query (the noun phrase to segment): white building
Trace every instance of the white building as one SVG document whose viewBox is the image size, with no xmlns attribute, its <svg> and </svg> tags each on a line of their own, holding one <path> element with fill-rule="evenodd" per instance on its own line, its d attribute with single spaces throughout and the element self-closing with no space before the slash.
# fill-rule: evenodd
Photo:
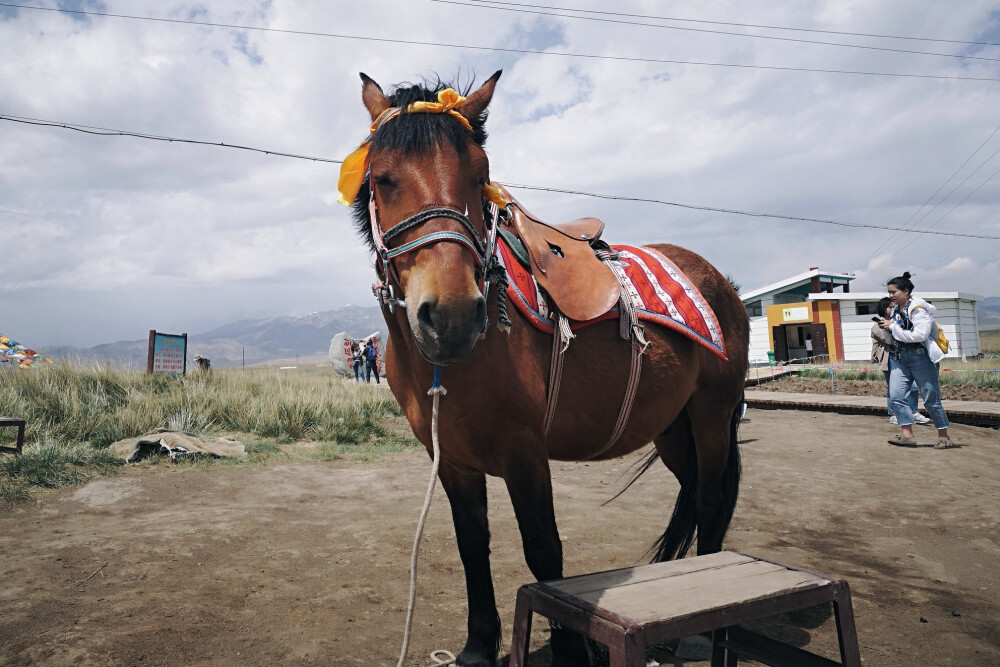
<svg viewBox="0 0 1000 667">
<path fill-rule="evenodd" d="M 767 362 L 770 351 L 777 362 L 807 358 L 805 342 L 808 337 L 812 339 L 814 356 L 827 355 L 831 361 L 864 361 L 870 359 L 872 318 L 876 313 L 876 304 L 887 292 L 850 293 L 849 284 L 854 278 L 854 274 L 825 272 L 813 267 L 807 272 L 744 294 L 742 298 L 750 318 L 750 358 L 752 363 Z M 913 293 L 936 306 L 935 320 L 951 343 L 949 357 L 974 357 L 980 353 L 978 322 L 975 305 L 981 296 L 959 292 L 918 291 Z"/>
</svg>

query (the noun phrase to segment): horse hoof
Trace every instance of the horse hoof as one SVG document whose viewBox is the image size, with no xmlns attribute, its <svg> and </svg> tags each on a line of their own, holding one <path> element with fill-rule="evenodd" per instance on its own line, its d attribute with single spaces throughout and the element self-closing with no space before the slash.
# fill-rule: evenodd
<svg viewBox="0 0 1000 667">
<path fill-rule="evenodd" d="M 713 649 L 711 640 L 707 637 L 703 635 L 696 635 L 682 638 L 678 644 L 677 648 L 674 652 L 677 657 L 686 660 L 704 661 L 712 657 Z"/>
<path fill-rule="evenodd" d="M 461 652 L 457 658 L 454 664 L 460 667 L 496 667 L 497 661 L 494 659 L 490 659 L 480 655 L 468 655 L 464 652 Z"/>
<path fill-rule="evenodd" d="M 554 628 L 550 640 L 550 645 L 552 652 L 552 667 L 591 667 L 591 660 L 583 637 L 567 630 Z"/>
<path fill-rule="evenodd" d="M 488 653 L 481 650 L 472 649 L 467 646 L 457 657 L 454 664 L 458 667 L 496 667 L 497 660 L 495 655 L 491 657 Z"/>
</svg>

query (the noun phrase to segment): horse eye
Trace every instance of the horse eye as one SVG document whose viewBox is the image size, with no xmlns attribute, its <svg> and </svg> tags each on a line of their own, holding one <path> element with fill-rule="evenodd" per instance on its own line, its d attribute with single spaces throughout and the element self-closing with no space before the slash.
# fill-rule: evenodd
<svg viewBox="0 0 1000 667">
<path fill-rule="evenodd" d="M 375 175 L 374 180 L 377 186 L 385 188 L 392 188 L 396 186 L 395 182 L 387 173 L 382 175 Z"/>
</svg>

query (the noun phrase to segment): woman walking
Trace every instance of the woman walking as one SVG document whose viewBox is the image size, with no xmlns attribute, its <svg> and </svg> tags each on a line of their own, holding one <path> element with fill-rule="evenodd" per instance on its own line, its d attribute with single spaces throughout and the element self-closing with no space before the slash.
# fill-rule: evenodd
<svg viewBox="0 0 1000 667">
<path fill-rule="evenodd" d="M 914 421 L 913 412 L 907 402 L 907 393 L 915 381 L 924 400 L 924 406 L 938 431 L 937 449 L 948 449 L 956 446 L 948 434 L 949 423 L 941 402 L 938 378 L 940 362 L 948 348 L 942 349 L 938 342 L 939 329 L 932 316 L 937 308 L 918 297 L 912 297 L 914 286 L 909 271 L 901 276 L 893 278 L 887 282 L 888 295 L 894 306 L 891 319 L 879 323 L 879 327 L 890 332 L 895 341 L 890 361 L 890 392 L 893 410 L 902 433 L 888 440 L 891 445 L 916 446 L 912 428 Z"/>
<path fill-rule="evenodd" d="M 887 413 L 890 417 L 889 423 L 896 426 L 898 422 L 892 406 L 892 398 L 889 390 L 890 382 L 890 360 L 895 344 L 895 340 L 889 331 L 882 329 L 877 323 L 872 326 L 871 333 L 872 343 L 871 362 L 878 366 L 883 373 L 886 384 Z M 931 420 L 917 411 L 918 399 L 918 388 L 914 382 L 906 393 L 906 401 L 913 415 L 915 423 L 919 425 L 932 424 Z M 880 320 L 891 319 L 894 306 L 891 300 L 887 297 L 883 297 L 877 304 L 877 311 Z"/>
</svg>

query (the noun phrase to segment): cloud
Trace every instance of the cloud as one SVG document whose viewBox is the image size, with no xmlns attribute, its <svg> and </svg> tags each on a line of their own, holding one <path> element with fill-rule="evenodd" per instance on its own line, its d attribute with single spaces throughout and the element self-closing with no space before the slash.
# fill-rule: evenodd
<svg viewBox="0 0 1000 667">
<path fill-rule="evenodd" d="M 375 0 L 362 12 L 343 12 L 331 3 L 220 1 L 198 6 L 169 0 L 139 10 L 124 0 L 62 4 L 68 8 L 354 36 L 609 56 L 594 59 L 476 50 L 0 8 L 0 40 L 9 56 L 0 61 L 1 113 L 340 159 L 366 135 L 369 119 L 360 102 L 360 70 L 384 85 L 439 76 L 477 85 L 499 67 L 505 70 L 490 110 L 488 150 L 494 177 L 511 182 L 787 215 L 1000 236 L 998 158 L 986 161 L 1000 146 L 993 109 L 1000 108 L 1000 90 L 994 82 L 879 77 L 614 60 L 621 57 L 823 69 L 1000 78 L 997 62 L 873 51 L 542 16 L 442 4 Z M 36 344 L 141 337 L 160 316 L 180 330 L 203 331 L 237 317 L 299 313 L 370 301 L 371 262 L 345 210 L 334 202 L 338 165 L 221 148 L 101 136 L 0 121 L 0 225 L 4 229 L 0 292 L 4 331 Z M 674 242 L 700 252 L 750 290 L 819 265 L 827 271 L 857 271 L 856 289 L 880 289 L 886 278 L 916 267 L 924 288 L 996 295 L 998 241 L 886 232 L 541 192 L 518 191 L 529 208 L 548 218 L 604 217 L 612 242 Z M 688 18 L 979 41 L 998 31 L 998 13 L 984 0 L 921 8 L 920 12 L 887 3 L 776 3 L 749 15 L 743 3 L 723 0 L 684 10 Z M 795 38 L 899 47 L 901 42 L 784 31 Z M 903 41 L 906 49 L 991 55 L 972 46 Z M 88 302 L 102 317 L 86 316 Z"/>
</svg>

